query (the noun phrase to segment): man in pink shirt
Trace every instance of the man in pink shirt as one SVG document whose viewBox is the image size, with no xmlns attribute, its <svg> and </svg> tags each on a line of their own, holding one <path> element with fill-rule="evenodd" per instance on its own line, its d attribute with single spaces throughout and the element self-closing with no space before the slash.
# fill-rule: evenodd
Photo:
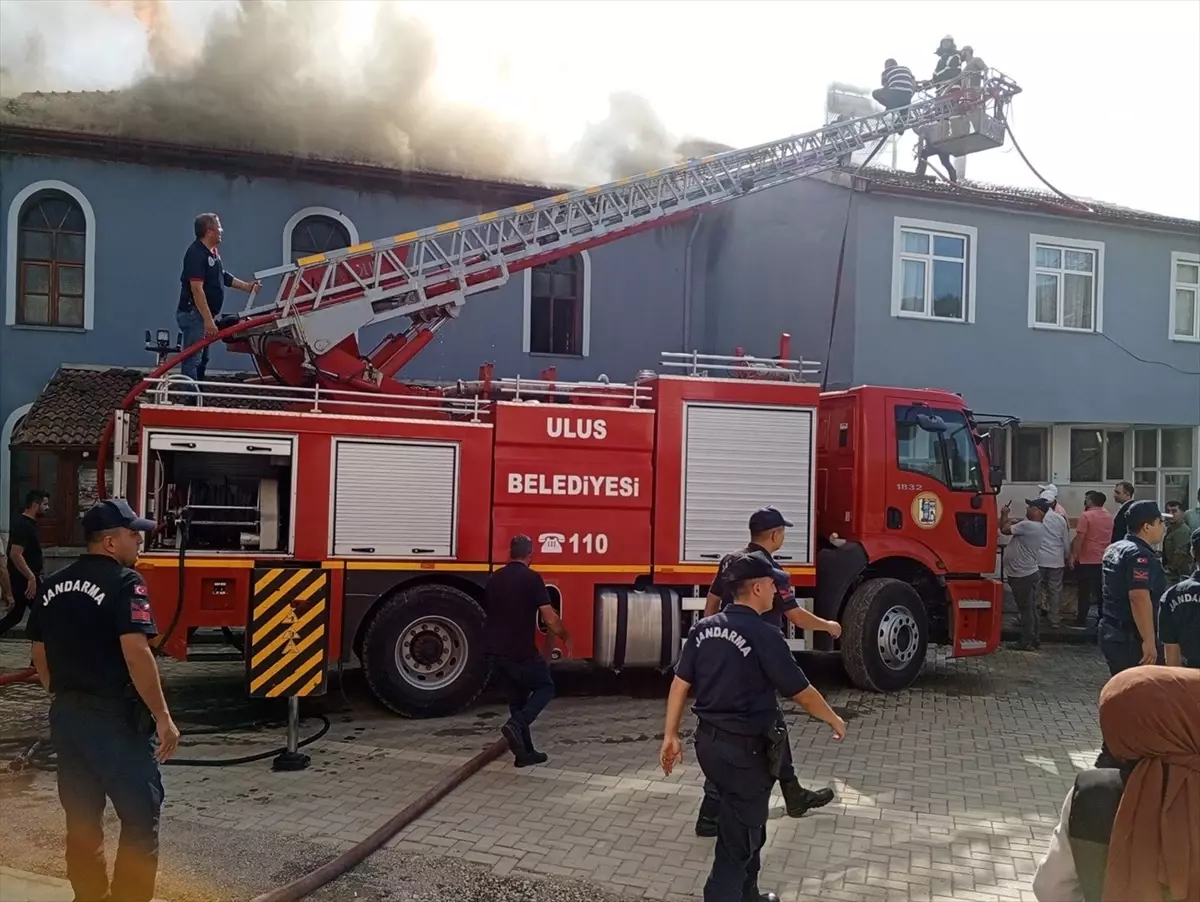
<svg viewBox="0 0 1200 902">
<path fill-rule="evenodd" d="M 1097 491 L 1088 491 L 1084 497 L 1084 513 L 1077 519 L 1076 534 L 1072 543 L 1070 563 L 1075 569 L 1078 594 L 1076 627 L 1087 626 L 1087 616 L 1092 602 L 1096 603 L 1097 623 L 1102 613 L 1102 565 L 1104 553 L 1110 543 L 1114 517 L 1104 506 L 1107 499 L 1104 493 Z"/>
</svg>

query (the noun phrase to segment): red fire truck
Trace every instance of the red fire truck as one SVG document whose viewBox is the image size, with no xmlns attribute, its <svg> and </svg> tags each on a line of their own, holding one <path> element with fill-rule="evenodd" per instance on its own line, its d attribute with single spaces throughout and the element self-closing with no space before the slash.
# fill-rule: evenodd
<svg viewBox="0 0 1200 902">
<path fill-rule="evenodd" d="M 184 659 L 196 629 L 245 630 L 251 689 L 278 674 L 270 655 L 287 643 L 289 675 L 278 692 L 293 692 L 323 681 L 327 661 L 304 646 L 320 639 L 345 663 L 359 657 L 378 700 L 404 716 L 438 716 L 469 705 L 487 682 L 481 588 L 515 533 L 530 534 L 554 603 L 575 638 L 574 655 L 610 669 L 672 666 L 722 554 L 745 543 L 748 512 L 773 503 L 795 523 L 779 556 L 806 605 L 844 625 L 839 647 L 852 680 L 869 690 L 898 690 L 916 679 L 930 642 L 949 644 L 955 656 L 986 654 L 998 646 L 1002 588 L 994 579 L 997 481 L 964 400 L 949 391 L 870 387 L 822 393 L 811 362 L 792 359 L 786 335 L 776 358 L 671 353 L 629 382 L 501 379 L 485 364 L 476 380 L 439 385 L 405 383 L 393 377 L 473 295 L 504 283 L 512 272 L 828 168 L 843 154 L 916 124 L 926 126 L 951 153 L 971 152 L 1003 141 L 1003 108 L 1019 88 L 995 72 L 983 88 L 922 95 L 904 114 L 894 110 L 759 147 L 693 160 L 665 170 L 310 258 L 256 276 L 281 281 L 275 301 L 227 318 L 214 338 L 254 357 L 257 378 L 191 385 L 170 370 L 200 343 L 166 360 L 125 400 L 102 443 L 102 456 L 114 438 L 114 494 L 127 496 L 160 524 L 141 558 L 168 654 Z M 366 355 L 356 345 L 362 326 L 401 316 L 408 326 Z M 321 614 L 318 630 L 279 630 L 270 604 L 285 595 L 309 612 L 280 611 L 290 625 Z M 793 648 L 832 648 L 827 634 L 808 641 L 792 632 Z M 177 403 L 198 387 L 200 404 Z"/>
</svg>

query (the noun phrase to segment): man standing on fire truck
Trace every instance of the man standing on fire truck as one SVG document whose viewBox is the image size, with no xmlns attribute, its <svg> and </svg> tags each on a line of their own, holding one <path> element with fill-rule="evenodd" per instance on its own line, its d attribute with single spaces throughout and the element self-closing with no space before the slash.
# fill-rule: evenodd
<svg viewBox="0 0 1200 902">
<path fill-rule="evenodd" d="M 58 762 L 58 792 L 65 816 L 67 873 L 78 901 L 117 900 L 124 902 L 150 902 L 154 894 L 159 850 L 159 819 L 164 794 L 158 765 L 175 753 L 180 734 L 169 713 L 149 639 L 157 635 L 146 585 L 135 569 L 143 532 L 154 529 L 154 522 L 139 518 L 124 500 L 112 499 L 95 504 L 81 519 L 88 552 L 44 581 L 30 614 L 28 632 L 39 680 L 52 697 L 49 720 Z M 111 886 L 105 868 L 103 823 L 106 798 L 111 799 L 122 825 Z"/>
<path fill-rule="evenodd" d="M 177 309 L 177 322 L 183 336 L 182 342 L 184 348 L 217 333 L 216 317 L 220 314 L 224 299 L 225 289 L 229 287 L 248 292 L 260 286 L 259 282 L 247 282 L 235 277 L 224 269 L 219 250 L 224 231 L 216 213 L 203 213 L 196 217 L 194 224 L 195 239 L 185 252 L 181 275 L 181 289 Z M 203 381 L 209 357 L 208 346 L 181 362 L 180 368 L 183 374 L 196 381 Z M 184 401 L 195 401 L 195 395 L 190 393 Z"/>
<path fill-rule="evenodd" d="M 775 507 L 765 507 L 753 513 L 749 521 L 750 542 L 740 551 L 725 556 L 720 563 L 717 575 L 710 587 L 703 616 L 709 617 L 733 603 L 732 587 L 727 574 L 728 564 L 740 554 L 761 552 L 782 572 L 773 556 L 783 545 L 787 528 L 793 526 Z M 835 797 L 832 789 L 809 790 L 801 785 L 795 773 L 789 739 L 784 743 L 779 782 L 787 813 L 791 817 L 801 817 L 808 811 L 829 804 Z M 781 581 L 777 587 L 773 607 L 761 616 L 766 623 L 782 632 L 784 617 L 801 629 L 827 631 L 837 638 L 842 632 L 838 623 L 817 617 L 797 603 L 789 582 Z M 696 836 L 715 837 L 720 803 L 719 792 L 712 782 L 706 780 L 703 797 L 695 827 Z M 778 722 L 786 734 L 786 724 L 780 712 Z"/>
</svg>

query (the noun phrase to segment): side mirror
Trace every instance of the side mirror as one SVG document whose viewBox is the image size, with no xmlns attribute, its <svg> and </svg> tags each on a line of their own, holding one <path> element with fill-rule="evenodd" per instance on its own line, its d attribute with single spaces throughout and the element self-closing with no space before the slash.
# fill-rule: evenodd
<svg viewBox="0 0 1200 902">
<path fill-rule="evenodd" d="M 1002 465 L 991 465 L 989 471 L 989 482 L 993 493 L 998 494 L 1004 482 L 1004 469 Z"/>
<path fill-rule="evenodd" d="M 946 422 L 941 418 L 937 416 L 924 414 L 918 414 L 916 418 L 919 427 L 925 431 L 938 434 L 945 433 L 948 429 Z"/>
</svg>

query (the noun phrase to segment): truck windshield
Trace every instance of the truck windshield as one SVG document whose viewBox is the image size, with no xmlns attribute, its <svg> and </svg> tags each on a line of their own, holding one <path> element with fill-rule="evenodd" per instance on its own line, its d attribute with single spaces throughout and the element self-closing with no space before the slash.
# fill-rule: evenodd
<svg viewBox="0 0 1200 902">
<path fill-rule="evenodd" d="M 896 413 L 897 460 L 900 469 L 919 473 L 937 480 L 955 490 L 982 492 L 983 488 L 982 470 L 976 444 L 969 424 L 961 411 L 948 409 L 933 409 L 925 407 L 897 406 Z M 921 426 L 919 416 L 940 418 L 946 425 L 945 432 L 931 432 Z"/>
</svg>

